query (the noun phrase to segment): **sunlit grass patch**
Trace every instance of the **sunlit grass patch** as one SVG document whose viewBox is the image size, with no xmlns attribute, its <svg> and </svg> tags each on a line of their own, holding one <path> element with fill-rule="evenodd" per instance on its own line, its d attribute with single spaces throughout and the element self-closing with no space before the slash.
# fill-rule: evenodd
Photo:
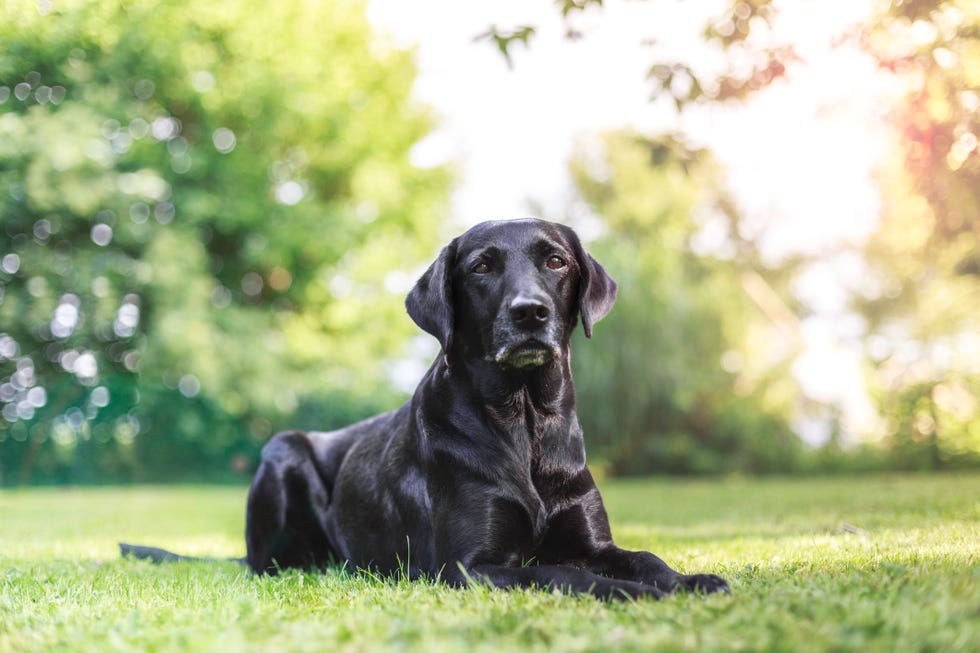
<svg viewBox="0 0 980 653">
<path fill-rule="evenodd" d="M 731 580 L 730 596 L 675 596 L 661 602 L 645 601 L 608 604 L 589 598 L 538 591 L 498 591 L 482 586 L 455 591 L 430 581 L 379 577 L 338 567 L 319 573 L 288 572 L 276 577 L 254 577 L 235 563 L 185 563 L 162 565 L 118 558 L 117 539 L 166 546 L 186 553 L 227 557 L 243 555 L 245 487 L 118 488 L 4 491 L 0 496 L 0 651 L 494 651 L 949 651 L 974 651 L 980 634 L 980 476 L 891 476 L 866 478 L 782 479 L 713 481 L 653 480 L 608 482 L 603 487 L 618 540 L 625 546 L 650 549 L 684 571 L 715 572 Z"/>
</svg>

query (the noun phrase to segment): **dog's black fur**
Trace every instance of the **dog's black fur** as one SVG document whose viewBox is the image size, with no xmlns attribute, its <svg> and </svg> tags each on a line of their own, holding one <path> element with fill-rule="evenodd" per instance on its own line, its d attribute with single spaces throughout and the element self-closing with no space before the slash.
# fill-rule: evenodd
<svg viewBox="0 0 980 653">
<path fill-rule="evenodd" d="M 407 405 L 332 433 L 290 431 L 276 435 L 266 446 L 249 494 L 246 531 L 248 564 L 255 572 L 273 574 L 285 567 L 318 567 L 337 560 L 386 573 L 406 568 L 412 576 L 429 575 L 455 586 L 487 581 L 496 587 L 535 586 L 611 598 L 657 596 L 677 590 L 727 591 L 727 583 L 716 575 L 681 575 L 651 553 L 627 551 L 614 545 L 602 500 L 587 467 L 581 427 L 577 419 L 570 363 L 570 336 L 580 318 L 586 336 L 614 304 L 616 284 L 582 246 L 574 231 L 562 225 L 536 220 L 482 222 L 451 242 L 422 276 L 405 300 L 409 315 L 421 328 L 438 338 L 443 348 Z"/>
</svg>

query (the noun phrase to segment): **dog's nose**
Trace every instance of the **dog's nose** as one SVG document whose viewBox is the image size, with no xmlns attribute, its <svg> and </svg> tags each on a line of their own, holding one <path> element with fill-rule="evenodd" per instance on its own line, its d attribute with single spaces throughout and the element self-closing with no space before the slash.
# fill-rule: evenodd
<svg viewBox="0 0 980 653">
<path fill-rule="evenodd" d="M 518 297 L 510 304 L 509 313 L 512 321 L 515 326 L 521 329 L 530 330 L 544 326 L 548 321 L 551 312 L 549 308 L 542 302 L 524 297 Z"/>
</svg>

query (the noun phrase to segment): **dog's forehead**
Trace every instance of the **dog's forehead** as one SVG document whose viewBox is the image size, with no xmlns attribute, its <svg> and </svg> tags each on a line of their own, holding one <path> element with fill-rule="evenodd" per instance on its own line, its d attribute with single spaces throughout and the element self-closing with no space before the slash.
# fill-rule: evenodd
<svg viewBox="0 0 980 653">
<path fill-rule="evenodd" d="M 477 224 L 460 236 L 457 241 L 458 253 L 463 256 L 474 251 L 481 250 L 491 247 L 504 251 L 523 251 L 541 241 L 548 241 L 566 248 L 570 247 L 560 224 L 535 219 L 520 219 L 518 220 L 504 220 L 488 221 Z"/>
</svg>

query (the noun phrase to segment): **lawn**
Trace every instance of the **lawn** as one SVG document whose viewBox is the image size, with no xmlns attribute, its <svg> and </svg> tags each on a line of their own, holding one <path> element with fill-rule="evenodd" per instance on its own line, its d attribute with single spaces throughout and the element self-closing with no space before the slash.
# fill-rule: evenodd
<svg viewBox="0 0 980 653">
<path fill-rule="evenodd" d="M 245 487 L 146 487 L 55 490 L 9 490 L 0 492 L 0 651 L 467 651 L 883 651 L 980 651 L 980 475 L 888 475 L 884 476 L 805 479 L 653 480 L 607 481 L 602 486 L 618 542 L 626 547 L 651 549 L 682 570 L 719 573 L 732 583 L 731 595 L 606 604 L 590 598 L 531 591 L 496 591 L 481 587 L 453 591 L 427 582 L 378 578 L 341 569 L 257 579 L 233 563 L 186 563 L 159 565 L 118 558 L 116 540 L 148 543 L 198 555 L 242 556 Z"/>
</svg>

